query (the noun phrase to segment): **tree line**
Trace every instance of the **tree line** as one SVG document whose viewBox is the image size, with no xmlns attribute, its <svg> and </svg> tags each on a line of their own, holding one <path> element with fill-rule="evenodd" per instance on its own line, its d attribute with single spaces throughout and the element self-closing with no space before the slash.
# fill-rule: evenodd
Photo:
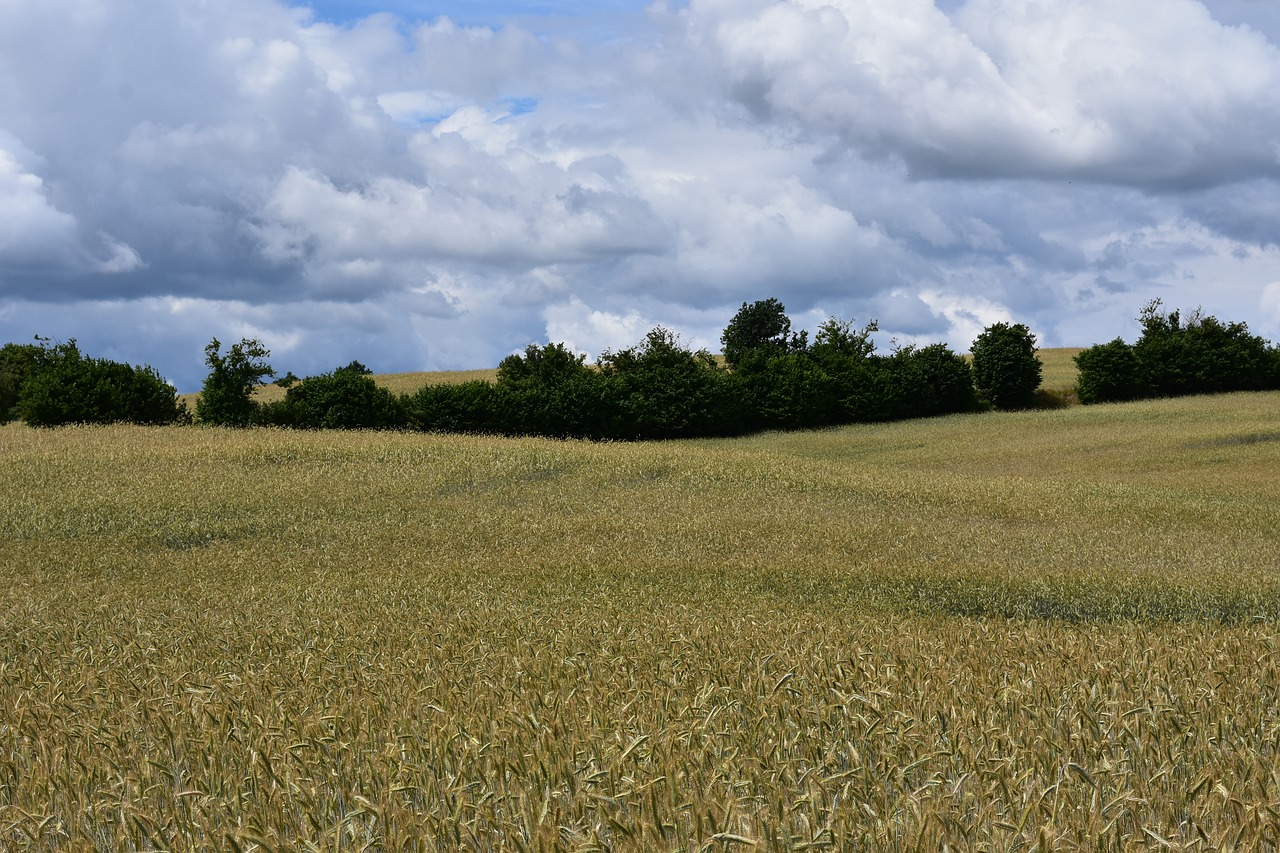
<svg viewBox="0 0 1280 853">
<path fill-rule="evenodd" d="M 795 332 L 781 302 L 772 298 L 742 305 L 722 334 L 723 358 L 687 347 L 671 331 L 658 326 L 634 347 L 603 353 L 594 365 L 559 343 L 532 345 L 500 362 L 496 380 L 426 386 L 412 394 L 397 395 L 377 384 L 360 361 L 300 380 L 291 373 L 275 381 L 286 388 L 284 398 L 268 402 L 255 399 L 255 389 L 276 376 L 263 343 L 247 338 L 224 349 L 215 337 L 204 350 L 209 371 L 193 414 L 155 370 L 84 356 L 73 341 L 56 345 L 45 339 L 0 347 L 0 417 L 41 427 L 71 423 L 192 423 L 238 427 L 265 426 L 307 429 L 387 429 L 620 440 L 739 435 L 770 429 L 799 429 L 1034 406 L 1042 369 L 1034 336 L 1024 324 L 995 323 L 974 340 L 968 360 L 942 344 L 895 347 L 879 354 L 871 337 L 879 328 L 830 318 L 813 334 Z M 1249 333 L 1246 325 L 1164 310 L 1157 300 L 1141 312 L 1142 336 L 1132 345 L 1117 339 L 1079 353 L 1079 400 L 1091 403 L 1199 393 L 1280 388 L 1280 349 Z"/>
</svg>

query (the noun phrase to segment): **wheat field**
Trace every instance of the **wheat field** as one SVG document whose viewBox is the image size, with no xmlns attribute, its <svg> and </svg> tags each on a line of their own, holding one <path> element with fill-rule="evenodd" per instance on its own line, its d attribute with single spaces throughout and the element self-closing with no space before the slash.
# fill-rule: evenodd
<svg viewBox="0 0 1280 853">
<path fill-rule="evenodd" d="M 1280 576 L 1280 394 L 1246 394 L 897 423 L 713 441 L 613 444 L 427 435 L 164 428 L 0 429 L 0 848 L 8 850 L 1260 850 L 1280 845 Z"/>
</svg>

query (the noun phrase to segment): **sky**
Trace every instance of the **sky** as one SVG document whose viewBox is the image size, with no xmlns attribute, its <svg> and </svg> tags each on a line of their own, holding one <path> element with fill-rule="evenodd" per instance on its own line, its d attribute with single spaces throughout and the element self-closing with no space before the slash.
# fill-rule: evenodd
<svg viewBox="0 0 1280 853">
<path fill-rule="evenodd" d="M 661 324 L 692 346 L 718 350 L 720 332 L 743 302 L 779 297 L 798 328 L 814 329 L 827 317 L 880 324 L 879 346 L 943 341 L 962 352 L 989 323 L 1025 322 L 1044 346 L 1083 346 L 1138 334 L 1137 315 L 1149 301 L 1247 323 L 1256 334 L 1280 341 L 1280 4 L 1262 0 L 723 0 L 324 0 L 0 0 L 0 342 L 74 338 L 92 355 L 154 366 L 182 392 L 199 389 L 207 341 L 263 340 L 280 373 L 317 374 L 358 359 L 377 372 L 486 368 L 530 343 L 561 342 L 592 357 L 632 345 Z"/>
</svg>

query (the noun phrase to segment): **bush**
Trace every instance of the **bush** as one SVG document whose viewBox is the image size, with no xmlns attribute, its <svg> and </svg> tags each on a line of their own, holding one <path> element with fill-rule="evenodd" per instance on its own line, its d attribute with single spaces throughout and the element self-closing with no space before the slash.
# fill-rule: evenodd
<svg viewBox="0 0 1280 853">
<path fill-rule="evenodd" d="M 483 379 L 458 384 L 425 386 L 404 400 L 407 422 L 412 429 L 427 432 L 490 434 L 514 434 L 515 415 L 512 394 Z"/>
<path fill-rule="evenodd" d="M 918 348 L 913 346 L 901 348 L 882 361 L 880 367 L 888 374 L 880 377 L 880 386 L 887 392 L 885 401 L 888 417 L 892 419 L 927 417 L 975 410 L 979 405 L 974 388 L 971 369 L 965 358 L 940 343 Z"/>
<path fill-rule="evenodd" d="M 18 405 L 24 385 L 37 373 L 49 364 L 55 349 L 48 346 L 48 339 L 35 336 L 38 343 L 28 344 L 9 343 L 0 348 L 0 424 L 19 418 Z"/>
<path fill-rule="evenodd" d="M 604 352 L 599 364 L 606 382 L 615 382 L 620 407 L 616 438 L 651 439 L 733 434 L 742 431 L 741 407 L 735 399 L 728 376 L 706 350 L 693 352 L 681 345 L 677 337 L 661 326 L 649 332 L 641 344 L 616 353 Z"/>
<path fill-rule="evenodd" d="M 1158 299 L 1145 306 L 1140 316 L 1143 332 L 1133 349 L 1150 396 L 1173 396 L 1246 390 L 1259 390 L 1269 387 L 1270 362 L 1267 344 L 1262 338 L 1250 335 L 1244 323 L 1222 323 L 1213 317 L 1203 317 L 1198 310 L 1184 320 L 1179 311 L 1163 312 Z"/>
<path fill-rule="evenodd" d="M 617 436 L 621 430 L 619 424 L 621 411 L 618 384 L 585 363 L 585 357 L 571 352 L 562 342 L 543 346 L 531 345 L 521 354 L 508 356 L 499 364 L 497 386 L 509 402 L 513 420 L 507 427 L 513 433 L 567 438 L 572 437 L 608 438 Z"/>
<path fill-rule="evenodd" d="M 732 375 L 746 410 L 746 429 L 792 429 L 828 426 L 837 420 L 839 408 L 835 382 L 818 361 L 805 352 L 779 352 L 767 348 L 747 352 Z"/>
<path fill-rule="evenodd" d="M 289 387 L 283 401 L 262 407 L 263 419 L 276 425 L 316 429 L 393 429 L 405 427 L 407 419 L 402 401 L 387 389 L 378 385 L 367 368 L 357 362 L 329 373 L 307 378 Z"/>
<path fill-rule="evenodd" d="M 249 425 L 257 420 L 259 405 L 252 398 L 253 391 L 267 378 L 275 376 L 275 372 L 266 361 L 270 354 L 261 342 L 255 339 L 244 339 L 230 347 L 225 356 L 220 353 L 221 345 L 216 337 L 205 348 L 206 363 L 211 370 L 203 384 L 200 398 L 196 406 L 196 418 L 199 422 L 214 425 L 242 427 Z"/>
<path fill-rule="evenodd" d="M 1035 403 L 1035 392 L 1041 382 L 1042 363 L 1036 354 L 1036 338 L 1025 324 L 995 323 L 984 330 L 971 345 L 973 382 L 980 399 L 986 404 L 998 409 L 1005 410 L 1029 408 Z"/>
<path fill-rule="evenodd" d="M 1245 323 L 1222 323 L 1215 318 L 1201 316 L 1198 311 L 1184 320 L 1179 311 L 1163 312 L 1159 299 L 1145 306 L 1139 318 L 1144 332 L 1132 347 L 1119 338 L 1084 351 L 1075 358 L 1079 371 L 1078 393 L 1082 403 L 1122 401 L 1153 397 L 1280 388 L 1280 378 L 1277 374 L 1277 353 L 1262 338 L 1250 334 Z"/>
<path fill-rule="evenodd" d="M 1129 401 L 1147 396 L 1148 388 L 1132 347 L 1119 337 L 1108 343 L 1096 345 L 1081 352 L 1074 359 L 1078 369 L 1077 395 L 1082 404 Z"/>
<path fill-rule="evenodd" d="M 163 380 L 155 369 L 149 366 L 136 367 L 122 363 L 82 356 L 74 340 L 47 349 L 41 358 L 42 366 L 23 383 L 17 408 L 19 415 L 31 426 L 53 426 L 76 423 L 93 424 L 126 423 L 147 424 L 169 424 L 185 419 L 187 409 L 178 401 L 175 389 Z"/>
</svg>

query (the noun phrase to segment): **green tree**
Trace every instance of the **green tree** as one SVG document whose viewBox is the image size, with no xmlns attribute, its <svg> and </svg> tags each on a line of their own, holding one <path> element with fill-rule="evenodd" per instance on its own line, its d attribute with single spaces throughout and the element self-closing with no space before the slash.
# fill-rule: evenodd
<svg viewBox="0 0 1280 853">
<path fill-rule="evenodd" d="M 215 336 L 205 348 L 206 363 L 210 370 L 203 384 L 200 398 L 196 406 L 196 417 L 199 422 L 214 425 L 244 427 L 253 422 L 259 405 L 252 398 L 253 391 L 267 378 L 275 376 L 275 372 L 266 360 L 270 354 L 263 344 L 255 339 L 244 339 L 232 345 L 224 356 L 221 352 L 221 344 Z"/>
<path fill-rule="evenodd" d="M 972 370 L 974 384 L 981 400 L 997 409 L 1006 410 L 1028 408 L 1034 404 L 1035 392 L 1041 383 L 1042 363 L 1036 353 L 1036 338 L 1026 325 L 998 322 L 987 327 L 972 343 Z"/>
<path fill-rule="evenodd" d="M 763 350 L 778 354 L 807 349 L 807 333 L 793 334 L 791 330 L 791 320 L 787 317 L 784 305 L 775 297 L 748 304 L 744 302 L 724 331 L 721 339 L 725 361 L 732 368 L 736 368 L 749 353 Z"/>
<path fill-rule="evenodd" d="M 543 346 L 530 344 L 522 354 L 514 354 L 503 359 L 498 368 L 497 386 L 514 417 L 506 427 L 519 434 L 571 437 L 609 438 L 617 435 L 620 414 L 617 383 L 585 363 L 585 356 L 576 354 L 562 343 L 550 343 Z"/>
<path fill-rule="evenodd" d="M 1075 358 L 1079 371 L 1078 395 L 1083 403 L 1121 401 L 1145 398 L 1280 388 L 1280 377 L 1277 373 L 1277 351 L 1262 338 L 1249 333 L 1246 323 L 1224 323 L 1197 310 L 1186 316 L 1178 311 L 1165 311 L 1159 298 L 1146 304 L 1138 317 L 1143 332 L 1132 346 L 1119 339 L 1084 350 Z"/>
<path fill-rule="evenodd" d="M 875 345 L 872 339 L 872 334 L 879 331 L 878 322 L 873 320 L 861 329 L 856 329 L 851 321 L 844 321 L 834 318 L 829 318 L 820 325 L 811 350 L 813 356 L 826 366 L 845 359 L 864 360 L 875 352 Z"/>
<path fill-rule="evenodd" d="M 35 339 L 36 343 L 26 344 L 9 343 L 0 348 L 0 424 L 19 417 L 18 404 L 24 385 L 41 370 L 49 365 L 53 351 L 48 340 L 37 335 Z"/>
<path fill-rule="evenodd" d="M 386 388 L 378 385 L 367 368 L 357 362 L 329 373 L 307 378 L 288 388 L 284 401 L 263 408 L 264 420 L 276 425 L 318 429 L 393 429 L 405 426 L 406 417 L 402 401 Z"/>
<path fill-rule="evenodd" d="M 108 360 L 87 357 L 80 353 L 75 340 L 44 348 L 46 352 L 40 357 L 41 367 L 22 385 L 17 412 L 31 426 L 55 426 L 74 423 L 101 424 L 117 423 L 166 424 L 182 420 L 186 415 L 186 408 L 178 401 L 175 389 L 161 378 L 157 371 L 149 366 L 138 367 Z"/>
<path fill-rule="evenodd" d="M 1093 346 L 1077 354 L 1074 359 L 1078 369 L 1077 396 L 1082 404 L 1129 401 L 1147 396 L 1148 389 L 1132 346 L 1119 337 L 1109 342 Z"/>
<path fill-rule="evenodd" d="M 615 382 L 620 400 L 619 437 L 636 439 L 686 437 L 740 432 L 741 421 L 727 376 L 707 350 L 692 352 L 680 342 L 676 335 L 660 326 L 650 331 L 642 343 L 616 353 L 606 351 L 600 358 L 601 373 L 607 382 Z"/>
<path fill-rule="evenodd" d="M 513 387 L 553 386 L 593 371 L 585 363 L 585 356 L 574 353 L 562 343 L 550 343 L 543 346 L 531 343 L 522 354 L 512 354 L 501 360 L 497 370 L 497 384 Z"/>
</svg>

